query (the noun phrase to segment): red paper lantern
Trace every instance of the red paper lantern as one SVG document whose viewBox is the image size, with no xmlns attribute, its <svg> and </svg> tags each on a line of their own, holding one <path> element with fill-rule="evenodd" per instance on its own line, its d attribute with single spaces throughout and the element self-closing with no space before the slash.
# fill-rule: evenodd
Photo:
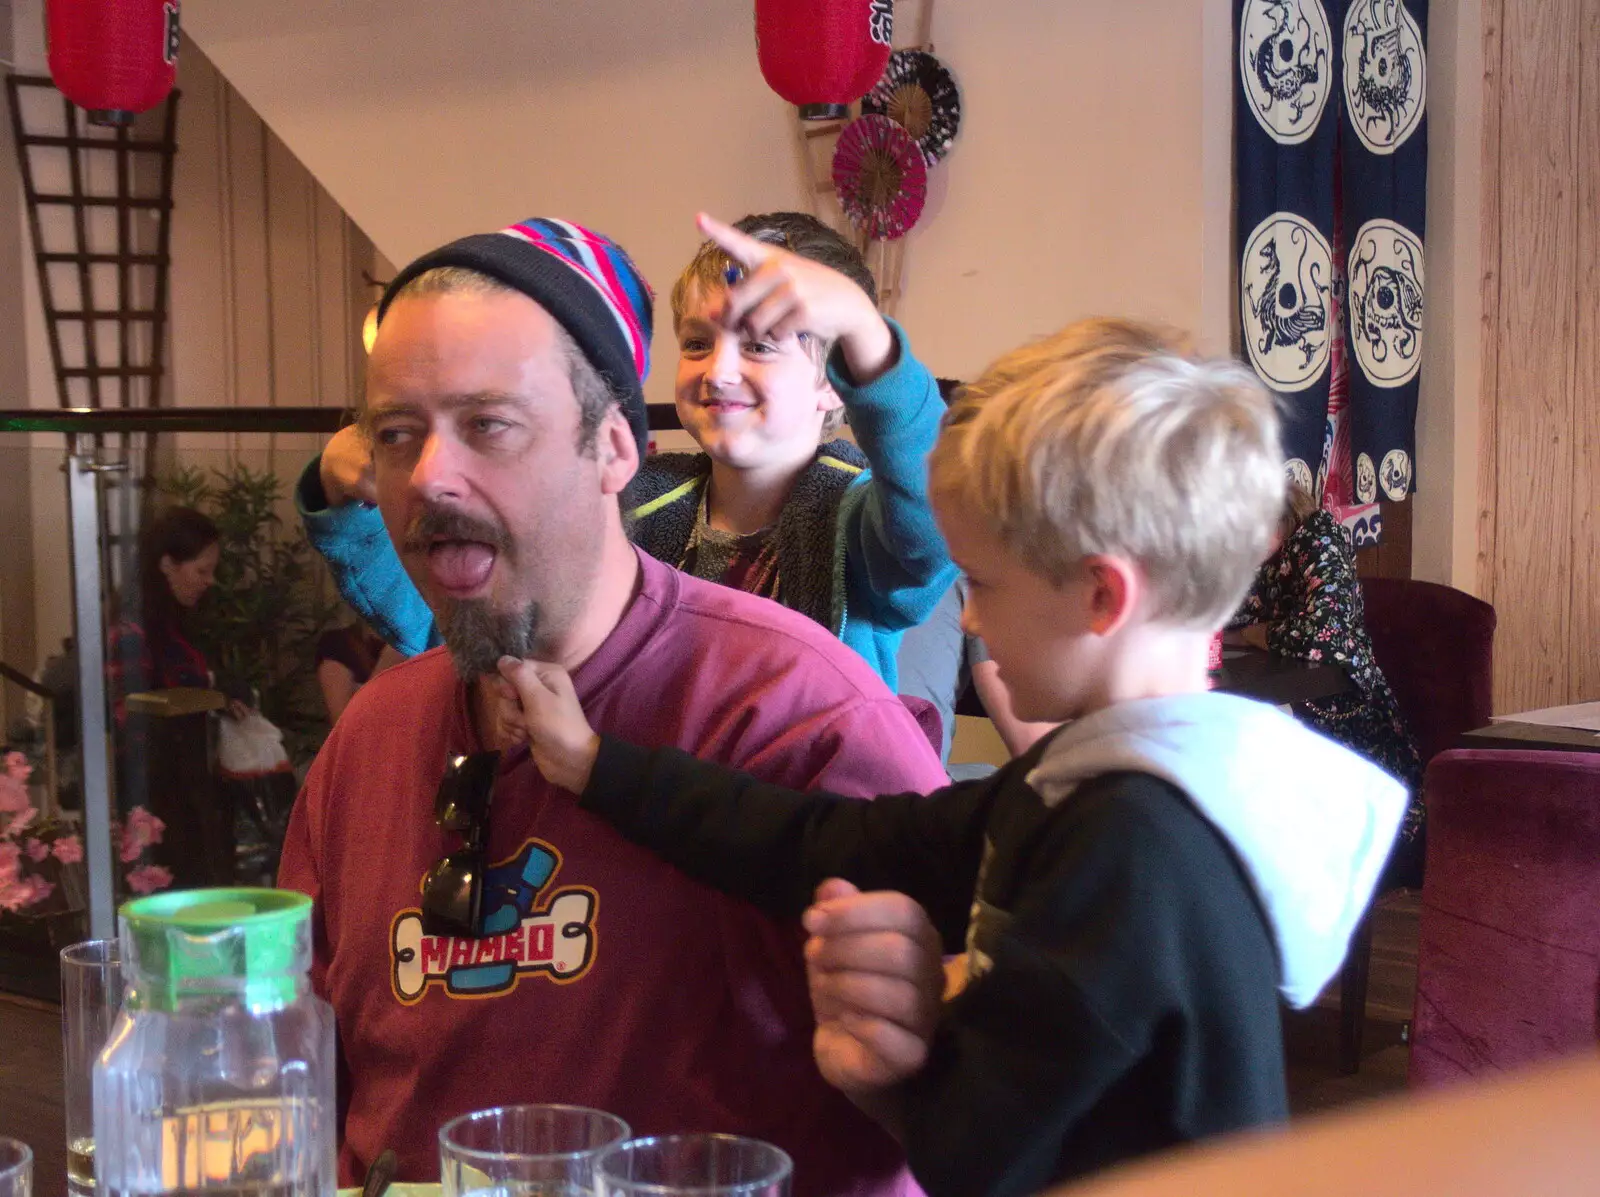
<svg viewBox="0 0 1600 1197">
<path fill-rule="evenodd" d="M 128 124 L 139 113 L 158 105 L 173 88 L 179 45 L 179 0 L 47 0 L 48 64 L 54 83 L 69 100 L 87 111 L 91 122 L 99 124 Z"/>
<path fill-rule="evenodd" d="M 755 9 L 758 56 L 762 73 L 770 87 L 784 99 L 799 106 L 802 119 L 835 119 L 845 117 L 847 106 L 864 96 L 883 75 L 892 48 L 893 0 L 756 0 Z"/>
</svg>

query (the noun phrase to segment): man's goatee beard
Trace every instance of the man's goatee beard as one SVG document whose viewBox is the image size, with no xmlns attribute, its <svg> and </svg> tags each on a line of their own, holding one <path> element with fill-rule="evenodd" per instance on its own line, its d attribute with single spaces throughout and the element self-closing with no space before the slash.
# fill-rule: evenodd
<svg viewBox="0 0 1600 1197">
<path fill-rule="evenodd" d="M 498 611 L 484 598 L 444 602 L 438 616 L 440 633 L 451 654 L 459 676 L 468 681 L 496 673 L 498 660 L 503 656 L 525 659 L 536 656 L 540 616 L 538 603 L 531 603 L 520 612 Z"/>
<path fill-rule="evenodd" d="M 521 659 L 534 656 L 540 619 L 539 605 L 533 602 L 521 612 L 509 613 L 495 609 L 487 599 L 440 600 L 434 610 L 440 633 L 454 660 L 458 673 L 466 680 L 495 673 L 498 660 L 506 654 Z M 499 557 L 516 557 L 511 536 L 500 523 L 470 515 L 449 506 L 429 501 L 409 524 L 401 546 L 410 553 L 426 556 L 441 539 L 475 542 L 492 548 Z"/>
</svg>

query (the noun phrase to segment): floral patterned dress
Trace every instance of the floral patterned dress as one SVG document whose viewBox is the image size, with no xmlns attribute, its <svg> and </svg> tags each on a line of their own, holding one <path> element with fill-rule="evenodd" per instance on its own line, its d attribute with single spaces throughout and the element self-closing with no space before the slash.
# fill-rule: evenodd
<svg viewBox="0 0 1600 1197">
<path fill-rule="evenodd" d="M 1297 706 L 1297 714 L 1322 733 L 1368 758 L 1407 785 L 1412 796 L 1400 833 L 1401 850 L 1418 845 L 1425 818 L 1421 791 L 1422 761 L 1394 694 L 1376 663 L 1364 618 L 1363 602 L 1355 564 L 1340 526 L 1329 511 L 1320 509 L 1307 516 L 1260 569 L 1251 591 L 1228 626 L 1235 628 L 1258 623 L 1268 625 L 1267 646 L 1274 653 L 1314 662 L 1334 662 L 1345 668 L 1357 690 Z"/>
</svg>

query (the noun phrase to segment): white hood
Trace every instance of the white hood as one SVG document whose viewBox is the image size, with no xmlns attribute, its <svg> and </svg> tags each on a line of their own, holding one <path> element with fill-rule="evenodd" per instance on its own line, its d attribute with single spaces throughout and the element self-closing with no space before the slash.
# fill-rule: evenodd
<svg viewBox="0 0 1600 1197">
<path fill-rule="evenodd" d="M 1405 786 L 1370 762 L 1310 730 L 1277 708 L 1231 695 L 1208 693 L 1118 703 L 1064 728 L 1051 741 L 1027 781 L 1049 806 L 1064 800 L 1081 781 L 1109 772 L 1136 771 L 1154 775 L 1180 788 L 1227 840 L 1244 866 L 1271 924 L 1281 963 L 1280 991 L 1296 1008 L 1310 1005 L 1343 962 L 1351 933 L 1364 912 L 1394 840 L 1408 797 Z"/>
</svg>

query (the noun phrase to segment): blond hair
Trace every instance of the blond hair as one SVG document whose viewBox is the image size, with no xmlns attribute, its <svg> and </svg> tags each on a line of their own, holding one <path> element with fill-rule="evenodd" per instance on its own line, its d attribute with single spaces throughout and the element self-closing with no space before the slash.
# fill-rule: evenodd
<svg viewBox="0 0 1600 1197">
<path fill-rule="evenodd" d="M 737 231 L 823 265 L 845 276 L 861 288 L 875 306 L 878 301 L 876 283 L 859 250 L 841 235 L 810 214 L 784 211 L 745 216 L 734 225 Z M 729 267 L 740 268 L 715 241 L 706 240 L 675 282 L 670 298 L 675 331 L 679 329 L 689 304 L 697 297 L 713 294 L 719 289 L 727 287 L 726 274 Z M 834 344 L 808 333 L 801 336 L 801 346 L 818 368 L 818 383 L 826 383 L 826 364 Z M 822 429 L 823 440 L 832 439 L 847 422 L 847 412 L 842 406 L 826 413 Z"/>
<path fill-rule="evenodd" d="M 1125 557 L 1141 568 L 1150 589 L 1149 619 L 1212 630 L 1237 610 L 1270 543 L 1286 500 L 1275 400 L 1250 371 L 1235 361 L 1198 359 L 1176 336 L 1160 328 L 1122 319 L 1087 319 L 1000 358 L 978 380 L 962 388 L 949 410 L 929 464 L 933 491 L 989 522 L 1007 548 L 1037 572 L 1059 584 L 1088 555 Z"/>
</svg>

